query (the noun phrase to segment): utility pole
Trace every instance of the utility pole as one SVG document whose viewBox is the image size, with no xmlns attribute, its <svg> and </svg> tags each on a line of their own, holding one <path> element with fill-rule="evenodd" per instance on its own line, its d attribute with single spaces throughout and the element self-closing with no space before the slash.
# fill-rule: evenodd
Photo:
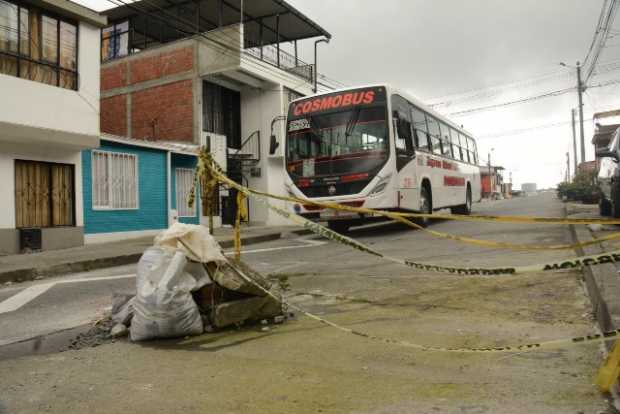
<svg viewBox="0 0 620 414">
<path fill-rule="evenodd" d="M 578 163 L 577 158 L 577 145 L 576 140 L 575 119 L 575 109 L 571 109 L 571 124 L 572 128 L 573 144 L 573 154 L 574 168 L 573 173 L 576 174 L 577 170 Z"/>
<path fill-rule="evenodd" d="M 585 162 L 585 152 L 584 131 L 583 108 L 582 98 L 582 94 L 584 90 L 581 79 L 581 66 L 579 60 L 577 63 L 577 86 L 578 90 L 579 112 L 580 134 L 581 154 L 581 162 Z"/>
<path fill-rule="evenodd" d="M 566 153 L 566 161 L 567 165 L 566 176 L 566 181 L 567 183 L 570 182 L 570 156 L 568 150 Z"/>
<path fill-rule="evenodd" d="M 581 64 L 578 60 L 575 68 L 577 72 L 577 84 L 578 100 L 579 108 L 578 106 L 579 114 L 580 132 L 580 136 L 581 162 L 585 162 L 585 149 L 584 132 L 583 109 L 583 99 L 582 95 L 586 88 L 583 86 L 581 78 Z M 559 62 L 561 66 L 573 68 L 572 66 L 567 64 L 563 62 Z"/>
</svg>

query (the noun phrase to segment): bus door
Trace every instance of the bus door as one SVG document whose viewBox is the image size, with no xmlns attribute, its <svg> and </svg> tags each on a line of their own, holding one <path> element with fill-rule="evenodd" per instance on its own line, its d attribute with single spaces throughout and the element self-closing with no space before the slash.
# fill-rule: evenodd
<svg viewBox="0 0 620 414">
<path fill-rule="evenodd" d="M 394 95 L 392 99 L 396 156 L 396 167 L 398 178 L 398 207 L 412 210 L 417 209 L 418 197 L 417 179 L 416 175 L 415 154 L 411 116 L 411 112 L 408 103 L 398 95 Z"/>
</svg>

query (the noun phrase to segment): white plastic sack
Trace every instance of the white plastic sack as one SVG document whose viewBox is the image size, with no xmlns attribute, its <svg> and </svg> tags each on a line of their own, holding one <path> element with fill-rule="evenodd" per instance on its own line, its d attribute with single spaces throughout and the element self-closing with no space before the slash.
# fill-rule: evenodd
<svg viewBox="0 0 620 414">
<path fill-rule="evenodd" d="M 137 294 L 134 301 L 134 313 L 130 330 L 131 341 L 139 341 L 157 338 L 177 337 L 191 335 L 197 335 L 203 333 L 203 324 L 197 307 L 190 293 L 197 286 L 195 278 L 184 270 L 188 261 L 183 253 L 179 251 L 175 253 L 158 248 L 149 248 L 143 255 L 138 265 L 137 276 Z"/>
<path fill-rule="evenodd" d="M 175 223 L 166 230 L 163 231 L 155 237 L 155 245 L 170 250 L 180 250 L 184 252 L 186 257 L 195 261 L 205 263 L 226 261 L 221 251 L 221 248 L 215 239 L 209 233 L 208 229 L 203 226 L 179 223 Z"/>
</svg>

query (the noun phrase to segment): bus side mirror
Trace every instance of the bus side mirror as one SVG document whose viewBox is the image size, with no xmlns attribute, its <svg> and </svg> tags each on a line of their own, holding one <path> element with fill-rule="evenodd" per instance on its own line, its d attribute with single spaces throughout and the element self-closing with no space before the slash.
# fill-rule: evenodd
<svg viewBox="0 0 620 414">
<path fill-rule="evenodd" d="M 276 152 L 279 146 L 279 141 L 278 143 L 277 138 L 275 135 L 271 135 L 270 138 L 270 142 L 269 153 L 270 155 L 274 155 Z"/>
</svg>

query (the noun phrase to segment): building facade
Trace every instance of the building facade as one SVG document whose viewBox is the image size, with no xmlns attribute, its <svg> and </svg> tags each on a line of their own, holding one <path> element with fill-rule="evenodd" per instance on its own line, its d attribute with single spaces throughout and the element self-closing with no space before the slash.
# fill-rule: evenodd
<svg viewBox="0 0 620 414">
<path fill-rule="evenodd" d="M 102 30 L 101 105 L 101 130 L 106 133 L 151 142 L 176 142 L 207 146 L 213 151 L 223 145 L 224 155 L 220 159 L 229 176 L 242 184 L 275 194 L 286 195 L 287 191 L 284 187 L 284 117 L 290 100 L 313 93 L 315 66 L 302 62 L 296 52 L 302 40 L 317 37 L 329 38 L 330 34 L 283 0 L 258 0 L 246 2 L 243 12 L 238 4 L 224 0 L 200 0 L 193 2 L 168 2 L 166 6 L 150 1 L 144 1 L 106 11 L 110 25 Z M 250 222 L 271 225 L 285 223 L 282 218 L 271 213 L 265 206 L 249 201 Z M 234 194 L 219 194 L 218 209 L 225 223 L 230 221 L 235 202 Z M 206 223 L 206 217 L 200 217 L 199 222 Z M 330 85 L 317 85 L 322 90 Z"/>
<path fill-rule="evenodd" d="M 153 235 L 166 228 L 175 221 L 192 224 L 200 224 L 200 204 L 188 205 L 189 196 L 195 181 L 195 172 L 197 161 L 197 146 L 162 142 L 149 142 L 102 134 L 100 146 L 96 149 L 82 151 L 84 210 L 84 231 L 87 244 L 118 240 L 119 236 L 125 238 Z M 196 200 L 200 200 L 200 192 L 198 188 Z"/>
<path fill-rule="evenodd" d="M 29 250 L 66 248 L 83 244 L 84 232 L 82 190 L 82 165 L 81 150 L 99 146 L 100 29 L 108 23 L 105 17 L 70 1 L 50 0 L 33 0 L 26 3 L 0 0 L 0 90 L 3 98 L 0 103 L 0 192 L 3 196 L 0 201 L 0 254 L 10 254 Z"/>
<path fill-rule="evenodd" d="M 480 166 L 481 182 L 481 190 L 483 198 L 494 199 L 504 198 L 505 190 L 502 172 L 505 167 L 497 166 Z"/>
</svg>

